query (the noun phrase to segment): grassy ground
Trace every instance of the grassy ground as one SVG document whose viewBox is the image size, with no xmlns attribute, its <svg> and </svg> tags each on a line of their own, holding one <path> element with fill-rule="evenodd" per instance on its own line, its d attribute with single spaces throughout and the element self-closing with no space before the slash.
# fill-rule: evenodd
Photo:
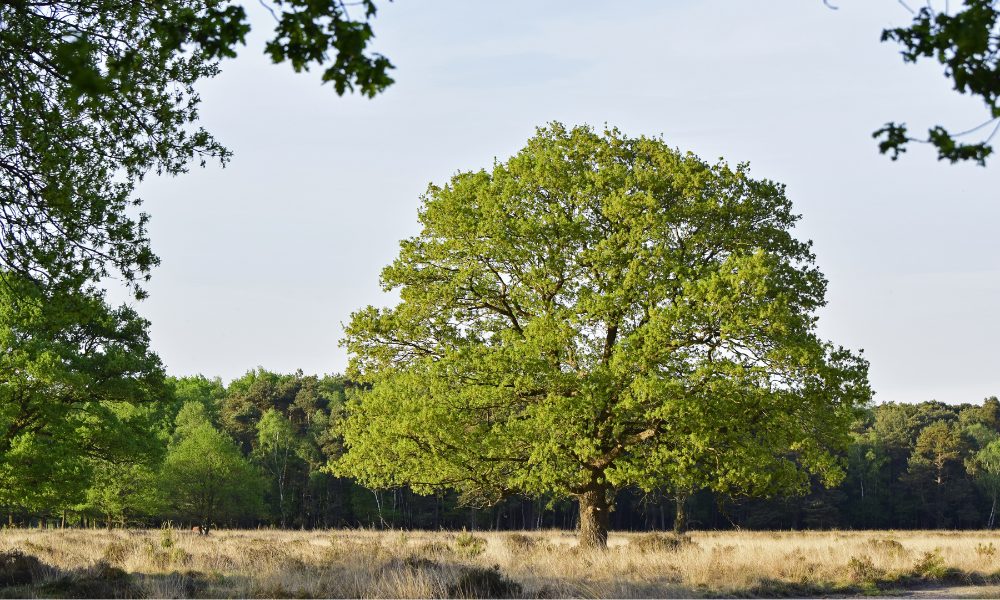
<svg viewBox="0 0 1000 600">
<path fill-rule="evenodd" d="M 11 597 L 528 597 L 765 597 L 835 595 L 932 595 L 998 597 L 1000 589 L 1000 538 L 992 532 L 695 532 L 683 540 L 660 534 L 612 534 L 607 552 L 578 550 L 571 532 L 486 533 L 335 531 L 217 531 L 206 537 L 185 531 L 154 530 L 134 531 L 9 529 L 0 531 L 0 596 Z"/>
</svg>

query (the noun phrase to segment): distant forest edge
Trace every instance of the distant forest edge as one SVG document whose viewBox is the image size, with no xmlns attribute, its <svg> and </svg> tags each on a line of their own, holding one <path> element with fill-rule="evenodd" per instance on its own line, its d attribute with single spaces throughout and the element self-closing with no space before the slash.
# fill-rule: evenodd
<svg viewBox="0 0 1000 600">
<path fill-rule="evenodd" d="M 168 378 L 165 397 L 143 420 L 131 419 L 136 446 L 147 450 L 139 459 L 126 462 L 82 455 L 72 466 L 72 474 L 20 494 L 22 500 L 1 505 L 11 526 L 159 527 L 168 521 L 180 526 L 321 528 L 350 527 L 449 529 L 536 529 L 577 527 L 578 508 L 572 499 L 510 497 L 491 507 L 470 507 L 454 492 L 421 497 L 407 488 L 373 490 L 327 472 L 326 465 L 344 451 L 337 430 L 357 389 L 345 377 L 273 373 L 260 368 L 224 386 L 220 380 L 201 376 Z M 691 529 L 776 529 L 993 528 L 1000 485 L 1000 402 L 993 396 L 980 404 L 950 405 L 935 401 L 916 404 L 888 403 L 867 408 L 853 428 L 851 444 L 844 459 L 846 478 L 831 490 L 816 483 L 807 495 L 769 498 L 732 498 L 701 490 L 684 504 Z M 677 504 L 667 489 L 655 494 L 628 488 L 617 493 L 610 527 L 620 530 L 671 529 Z"/>
</svg>

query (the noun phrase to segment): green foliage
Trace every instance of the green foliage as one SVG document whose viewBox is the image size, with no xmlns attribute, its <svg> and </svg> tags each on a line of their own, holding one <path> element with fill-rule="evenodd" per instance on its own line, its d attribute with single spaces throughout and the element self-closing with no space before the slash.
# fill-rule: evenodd
<svg viewBox="0 0 1000 600">
<path fill-rule="evenodd" d="M 952 571 L 944 565 L 944 561 L 938 548 L 931 552 L 925 552 L 921 558 L 916 562 L 912 568 L 912 572 L 916 575 L 927 579 L 938 580 L 944 579 L 951 575 Z"/>
<path fill-rule="evenodd" d="M 460 555 L 468 557 L 475 557 L 485 552 L 486 546 L 486 539 L 476 536 L 470 533 L 464 531 L 456 536 L 455 543 L 456 552 Z"/>
<path fill-rule="evenodd" d="M 172 527 L 169 526 L 169 523 L 166 523 L 161 529 L 161 535 L 160 546 L 164 549 L 169 549 L 175 546 L 175 542 Z"/>
<path fill-rule="evenodd" d="M 178 407 L 190 402 L 198 402 L 204 407 L 213 425 L 219 426 L 219 412 L 226 394 L 226 388 L 218 377 L 210 379 L 202 375 L 182 377 L 169 377 L 167 381 L 172 390 L 171 396 Z"/>
<path fill-rule="evenodd" d="M 848 570 L 852 582 L 859 584 L 866 587 L 873 588 L 881 581 L 885 578 L 887 574 L 885 570 L 875 566 L 870 557 L 866 556 L 856 557 L 852 556 L 848 562 Z"/>
<path fill-rule="evenodd" d="M 382 272 L 383 288 L 400 292 L 401 303 L 390 309 L 366 308 L 354 314 L 346 332 L 351 375 L 372 387 L 351 402 L 343 432 L 348 451 L 332 468 L 371 486 L 410 485 L 420 493 L 448 486 L 462 491 L 468 500 L 490 503 L 513 491 L 533 495 L 606 497 L 605 491 L 632 486 L 650 490 L 675 485 L 737 493 L 767 493 L 808 488 L 810 474 L 832 485 L 843 476 L 837 452 L 847 447 L 849 426 L 869 396 L 866 361 L 815 337 L 815 312 L 824 302 L 825 283 L 808 245 L 790 234 L 796 218 L 780 184 L 750 178 L 747 165 L 709 164 L 653 138 L 630 138 L 615 130 L 568 129 L 557 123 L 539 130 L 520 153 L 491 170 L 456 174 L 447 185 L 429 187 L 420 210 L 421 234 L 403 242 L 399 257 Z"/>
<path fill-rule="evenodd" d="M 258 442 L 253 454 L 257 461 L 270 475 L 276 487 L 280 525 L 284 527 L 287 521 L 287 509 L 286 496 L 290 468 L 297 459 L 301 440 L 296 434 L 290 421 L 274 408 L 266 410 L 257 424 Z"/>
<path fill-rule="evenodd" d="M 282 9 L 276 28 L 276 37 L 267 44 L 266 51 L 275 63 L 289 61 L 296 72 L 308 70 L 311 65 L 323 66 L 328 63 L 331 50 L 335 56 L 333 64 L 326 67 L 322 75 L 322 82 L 332 82 L 338 95 L 357 89 L 365 96 L 373 97 L 394 82 L 388 74 L 393 67 L 387 58 L 377 53 L 364 54 L 374 35 L 368 20 L 376 14 L 377 9 L 373 0 L 362 0 L 358 2 L 364 13 L 364 20 L 352 20 L 348 14 L 347 5 L 340 2 L 318 2 L 307 0 L 275 0 L 275 4 Z"/>
<path fill-rule="evenodd" d="M 262 480 L 259 473 L 246 459 L 232 440 L 209 423 L 205 422 L 200 424 L 191 424 L 169 447 L 159 478 L 159 489 L 164 503 L 172 514 L 197 522 L 206 533 L 218 521 L 233 519 L 253 519 L 261 513 Z"/>
<path fill-rule="evenodd" d="M 159 509 L 156 488 L 157 483 L 155 467 L 147 462 L 110 462 L 102 461 L 95 464 L 92 482 L 87 491 L 83 511 L 100 514 L 109 522 L 114 522 L 122 526 L 128 526 L 130 518 L 154 514 Z"/>
<path fill-rule="evenodd" d="M 921 470 L 930 471 L 936 483 L 942 483 L 945 476 L 945 470 L 949 464 L 954 464 L 960 461 L 963 448 L 962 440 L 956 428 L 943 421 L 936 421 L 922 429 L 914 447 L 910 460 L 911 471 Z"/>
<path fill-rule="evenodd" d="M 973 478 L 976 484 L 993 501 L 986 527 L 992 529 L 995 523 L 997 504 L 1000 499 L 1000 440 L 994 440 L 965 460 L 966 469 Z"/>
<path fill-rule="evenodd" d="M 882 32 L 882 41 L 893 41 L 899 43 L 904 61 L 914 63 L 923 58 L 933 58 L 945 67 L 945 76 L 951 79 L 957 92 L 981 98 L 987 109 L 988 119 L 982 125 L 961 133 L 953 133 L 939 125 L 929 128 L 926 140 L 920 140 L 909 137 L 906 123 L 889 122 L 872 136 L 879 139 L 880 153 L 889 153 L 895 161 L 910 141 L 924 141 L 937 147 L 939 159 L 952 162 L 973 161 L 982 166 L 993 151 L 990 141 L 1000 127 L 1000 28 L 1000 4 L 995 0 L 966 0 L 960 9 L 951 14 L 947 9 L 936 12 L 930 3 L 916 12 L 910 26 L 887 29 Z M 981 130 L 990 134 L 984 140 L 971 143 L 961 142 L 957 138 Z"/>
<path fill-rule="evenodd" d="M 0 124 L 0 280 L 11 271 L 40 282 L 95 281 L 115 273 L 132 286 L 137 296 L 145 295 L 141 285 L 158 261 L 150 248 L 146 228 L 148 216 L 136 211 L 135 183 L 150 172 L 175 174 L 185 171 L 191 162 L 228 158 L 230 153 L 198 124 L 199 97 L 195 85 L 219 73 L 218 59 L 235 56 L 250 28 L 243 6 L 231 0 L 169 0 L 154 2 L 120 2 L 108 0 L 83 0 L 72 2 L 2 2 L 0 10 Z M 377 10 L 372 0 L 362 0 L 363 14 L 352 19 L 346 3 L 303 0 L 276 0 L 274 36 L 264 50 L 276 62 L 288 61 L 296 71 L 323 66 L 322 82 L 332 81 L 337 94 L 355 90 L 371 97 L 391 84 L 389 60 L 368 50 L 372 37 L 370 21 Z"/>
<path fill-rule="evenodd" d="M 162 370 L 158 357 L 150 351 L 145 321 L 128 308 L 111 309 L 96 290 L 58 287 L 41 290 L 26 280 L 7 274 L 6 285 L 0 285 L 0 504 L 30 509 L 48 508 L 81 502 L 96 465 L 139 463 L 155 459 L 158 449 L 150 432 L 154 413 L 151 408 L 162 388 Z"/>
</svg>

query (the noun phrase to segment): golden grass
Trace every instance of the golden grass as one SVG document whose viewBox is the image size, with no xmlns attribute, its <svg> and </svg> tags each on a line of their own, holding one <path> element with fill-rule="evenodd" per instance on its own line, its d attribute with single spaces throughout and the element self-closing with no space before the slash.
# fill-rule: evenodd
<svg viewBox="0 0 1000 600">
<path fill-rule="evenodd" d="M 147 597 L 315 597 L 412 598 L 511 594 L 526 597 L 642 598 L 646 597 L 755 596 L 883 593 L 933 584 L 993 586 L 1000 583 L 1000 539 L 994 532 L 881 531 L 867 532 L 693 532 L 688 543 L 678 544 L 663 534 L 612 533 L 607 552 L 579 550 L 572 532 L 461 533 L 346 530 L 318 531 L 216 531 L 207 537 L 186 531 L 142 530 L 134 531 L 5 529 L 0 534 L 0 552 L 17 550 L 37 557 L 50 568 L 42 582 L 107 563 L 131 574 L 134 587 Z M 47 595 L 37 584 L 13 594 Z M 971 592 L 995 597 L 1000 589 L 979 587 Z"/>
</svg>

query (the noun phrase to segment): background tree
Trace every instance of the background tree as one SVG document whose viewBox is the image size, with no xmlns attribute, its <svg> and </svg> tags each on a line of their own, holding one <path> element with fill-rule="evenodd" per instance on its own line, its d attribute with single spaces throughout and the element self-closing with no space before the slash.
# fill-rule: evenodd
<svg viewBox="0 0 1000 600">
<path fill-rule="evenodd" d="M 207 534 L 218 521 L 236 519 L 246 521 L 259 516 L 262 506 L 262 482 L 259 472 L 241 453 L 238 447 L 230 438 L 207 422 L 198 424 L 191 421 L 177 423 L 183 427 L 168 449 L 159 478 L 159 487 L 164 503 L 174 515 L 193 521 Z M 193 412 L 183 413 L 190 416 Z"/>
<path fill-rule="evenodd" d="M 226 160 L 230 153 L 198 125 L 197 81 L 217 75 L 219 59 L 235 56 L 250 28 L 242 3 L 224 0 L 168 0 L 160 2 L 122 2 L 103 0 L 0 2 L 0 244 L 0 280 L 12 273 L 44 283 L 70 278 L 78 283 L 117 273 L 142 297 L 141 284 L 157 261 L 150 248 L 146 230 L 147 216 L 132 209 L 141 202 L 133 194 L 135 183 L 149 172 L 178 174 L 193 161 Z M 377 10 L 372 0 L 348 4 L 342 1 L 274 0 L 269 8 L 276 20 L 274 36 L 264 50 L 276 62 L 288 61 L 297 72 L 319 66 L 323 82 L 331 81 L 337 94 L 355 90 L 371 97 L 392 83 L 388 59 L 368 49 L 373 36 L 369 20 Z"/>
<path fill-rule="evenodd" d="M 865 362 L 816 338 L 814 312 L 824 301 L 825 282 L 807 245 L 789 233 L 796 219 L 780 185 L 750 178 L 746 166 L 711 165 L 668 147 L 660 140 L 553 124 L 537 133 L 520 153 L 489 171 L 458 173 L 445 187 L 430 186 L 420 212 L 421 234 L 403 242 L 399 258 L 381 274 L 384 289 L 400 291 L 401 303 L 390 309 L 367 308 L 354 314 L 347 331 L 351 375 L 373 386 L 350 406 L 344 432 L 347 453 L 333 464 L 335 471 L 374 486 L 410 485 L 420 493 L 448 487 L 462 491 L 466 500 L 491 503 L 510 493 L 574 498 L 579 502 L 582 545 L 604 546 L 616 489 L 635 486 L 647 491 L 671 486 L 678 462 L 698 461 L 721 491 L 751 493 L 807 489 L 811 473 L 832 484 L 842 475 L 835 452 L 848 444 L 848 426 L 869 396 Z"/>
<path fill-rule="evenodd" d="M 135 519 L 156 514 L 159 509 L 157 494 L 157 465 L 151 465 L 147 462 L 114 462 L 100 461 L 94 466 L 91 486 L 87 489 L 84 505 L 76 508 L 81 513 L 94 513 L 104 518 L 107 527 L 114 525 L 126 527 Z"/>
<path fill-rule="evenodd" d="M 1000 440 L 994 440 L 981 449 L 965 462 L 969 473 L 974 477 L 976 484 L 990 497 L 990 509 L 986 524 L 987 529 L 994 529 L 995 523 L 998 497 L 1000 497 Z"/>
<path fill-rule="evenodd" d="M 6 273 L 7 285 L 0 286 L 0 505 L 47 508 L 82 502 L 96 463 L 138 463 L 158 452 L 156 441 L 149 433 L 154 415 L 151 409 L 162 390 L 163 373 L 158 357 L 148 348 L 147 323 L 128 308 L 110 309 L 102 294 L 92 289 L 54 288 L 42 290 L 25 279 Z"/>
<path fill-rule="evenodd" d="M 258 442 L 253 455 L 275 483 L 280 527 L 285 527 L 287 522 L 287 507 L 286 496 L 291 466 L 299 460 L 300 438 L 295 434 L 291 422 L 274 408 L 266 410 L 257 424 Z"/>
<path fill-rule="evenodd" d="M 873 134 L 879 141 L 880 152 L 889 153 L 894 161 L 912 141 L 929 143 L 937 148 L 939 159 L 954 162 L 970 160 L 982 165 L 993 152 L 991 142 L 1000 127 L 1000 3 L 996 0 L 963 0 L 960 9 L 950 14 L 947 1 L 942 10 L 935 10 L 930 2 L 913 12 L 913 21 L 909 26 L 887 29 L 882 32 L 882 41 L 893 41 L 899 43 L 904 61 L 914 63 L 923 58 L 933 58 L 945 67 L 945 76 L 952 80 L 955 90 L 981 99 L 986 106 L 987 117 L 984 122 L 965 131 L 955 133 L 940 125 L 931 126 L 925 139 L 910 137 L 906 123 L 890 122 Z M 978 142 L 965 142 L 960 139 L 971 134 L 981 135 Z"/>
<path fill-rule="evenodd" d="M 946 519 L 946 509 L 956 489 L 954 480 L 962 473 L 963 440 L 957 428 L 947 421 L 935 421 L 923 428 L 918 437 L 909 460 L 909 473 L 915 483 L 921 491 L 928 514 L 932 519 L 935 527 L 944 527 L 949 525 Z"/>
</svg>

